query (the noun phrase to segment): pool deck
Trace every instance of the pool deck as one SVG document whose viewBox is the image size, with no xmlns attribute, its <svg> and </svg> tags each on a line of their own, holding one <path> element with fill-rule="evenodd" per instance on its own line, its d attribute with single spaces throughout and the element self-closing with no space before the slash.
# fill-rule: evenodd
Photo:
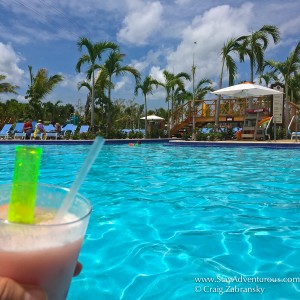
<svg viewBox="0 0 300 300">
<path fill-rule="evenodd" d="M 190 141 L 174 140 L 170 140 L 167 146 L 198 147 L 251 147 L 260 148 L 293 149 L 297 148 L 300 149 L 300 140 L 295 141 L 297 140 L 284 139 L 286 140 L 256 141 L 239 141 L 235 140 L 217 141 Z"/>
<path fill-rule="evenodd" d="M 300 148 L 300 140 L 293 140 L 287 139 L 283 140 L 259 141 L 239 141 L 235 140 L 217 141 L 186 141 L 179 139 L 175 139 L 173 138 L 169 139 L 164 138 L 162 139 L 140 139 L 142 144 L 163 144 L 164 146 L 191 147 L 246 147 L 287 149 L 291 149 Z M 93 140 L 7 140 L 3 139 L 5 140 L 0 140 L 0 145 L 8 144 L 27 145 L 77 145 L 92 144 Z M 105 141 L 105 145 L 120 145 L 125 144 L 136 143 L 138 139 L 110 139 Z"/>
</svg>

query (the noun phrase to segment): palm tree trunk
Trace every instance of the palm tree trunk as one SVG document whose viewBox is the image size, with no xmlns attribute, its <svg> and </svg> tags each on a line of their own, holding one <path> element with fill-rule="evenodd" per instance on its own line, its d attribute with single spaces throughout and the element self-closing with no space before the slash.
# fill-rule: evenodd
<svg viewBox="0 0 300 300">
<path fill-rule="evenodd" d="M 91 109 L 91 126 L 92 132 L 95 132 L 94 123 L 94 80 L 95 82 L 94 74 L 94 70 L 93 68 L 92 77 L 92 94 Z"/>
<path fill-rule="evenodd" d="M 171 137 L 170 126 L 170 109 L 169 98 L 168 101 L 168 137 L 170 138 Z"/>
<path fill-rule="evenodd" d="M 144 95 L 145 107 L 145 140 L 147 137 L 147 106 L 146 95 Z"/>
<path fill-rule="evenodd" d="M 216 103 L 215 116 L 215 130 L 216 132 L 219 127 L 219 121 L 220 109 L 220 105 L 221 95 L 218 95 L 218 98 Z M 224 66 L 224 60 L 223 58 L 221 72 L 219 80 L 219 89 L 223 88 L 222 87 L 222 81 Z"/>
<path fill-rule="evenodd" d="M 254 79 L 254 63 L 252 59 L 250 59 L 250 82 L 252 83 Z"/>
<path fill-rule="evenodd" d="M 108 117 L 107 124 L 108 122 L 107 127 L 106 134 L 108 134 L 110 132 L 111 128 L 111 109 L 110 105 L 111 101 L 111 77 L 109 77 L 109 81 L 108 94 L 108 104 L 107 106 L 108 110 L 107 117 L 108 115 L 107 119 Z"/>
<path fill-rule="evenodd" d="M 250 58 L 250 82 L 252 83 L 254 80 L 254 63 L 253 59 Z M 253 97 L 250 97 L 249 100 L 249 108 L 252 108 L 253 106 Z"/>
<path fill-rule="evenodd" d="M 173 128 L 174 124 L 174 89 L 172 89 L 171 96 L 171 128 Z"/>
<path fill-rule="evenodd" d="M 289 108 L 288 101 L 289 103 L 288 94 L 288 80 L 289 79 L 285 78 L 285 93 L 284 110 L 284 122 L 285 134 L 287 138 L 288 133 L 289 117 Z"/>
</svg>

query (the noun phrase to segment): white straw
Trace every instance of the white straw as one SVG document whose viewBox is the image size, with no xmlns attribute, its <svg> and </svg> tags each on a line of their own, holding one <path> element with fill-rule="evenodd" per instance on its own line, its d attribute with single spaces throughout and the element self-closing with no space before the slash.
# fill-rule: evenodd
<svg viewBox="0 0 300 300">
<path fill-rule="evenodd" d="M 100 137 L 96 137 L 79 172 L 76 177 L 70 189 L 69 193 L 68 193 L 55 217 L 56 221 L 61 220 L 65 214 L 69 209 L 72 206 L 75 196 L 89 171 L 91 167 L 98 155 L 104 143 L 104 139 Z"/>
</svg>

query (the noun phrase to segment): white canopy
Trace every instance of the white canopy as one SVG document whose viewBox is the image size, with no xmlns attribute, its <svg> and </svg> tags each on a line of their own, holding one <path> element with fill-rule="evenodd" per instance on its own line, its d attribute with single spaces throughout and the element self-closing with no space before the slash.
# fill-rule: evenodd
<svg viewBox="0 0 300 300">
<path fill-rule="evenodd" d="M 150 121 L 161 121 L 165 119 L 155 115 L 149 115 L 148 117 L 147 115 L 147 120 Z M 145 119 L 145 117 L 140 118 L 143 119 Z"/>
<path fill-rule="evenodd" d="M 217 90 L 211 93 L 218 95 L 224 95 L 233 96 L 241 98 L 246 97 L 255 97 L 269 95 L 283 94 L 282 92 L 277 90 L 268 88 L 263 86 L 252 83 L 250 83 L 246 82 L 246 83 L 239 84 L 232 86 L 231 86 Z"/>
</svg>

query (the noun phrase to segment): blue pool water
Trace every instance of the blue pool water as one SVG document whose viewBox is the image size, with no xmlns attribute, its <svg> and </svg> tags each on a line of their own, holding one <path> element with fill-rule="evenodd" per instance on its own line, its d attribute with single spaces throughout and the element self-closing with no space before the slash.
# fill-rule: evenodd
<svg viewBox="0 0 300 300">
<path fill-rule="evenodd" d="M 300 299 L 300 175 L 299 150 L 284 150 L 245 148 L 209 148 L 165 147 L 161 145 L 143 145 L 139 147 L 105 145 L 80 191 L 92 201 L 94 207 L 80 259 L 84 266 L 82 274 L 73 280 L 68 299 L 134 299 L 273 299 Z M 89 149 L 88 145 L 67 146 L 44 145 L 40 181 L 70 187 Z M 2 145 L 0 149 L 1 182 L 10 182 L 12 177 L 15 145 Z"/>
</svg>

